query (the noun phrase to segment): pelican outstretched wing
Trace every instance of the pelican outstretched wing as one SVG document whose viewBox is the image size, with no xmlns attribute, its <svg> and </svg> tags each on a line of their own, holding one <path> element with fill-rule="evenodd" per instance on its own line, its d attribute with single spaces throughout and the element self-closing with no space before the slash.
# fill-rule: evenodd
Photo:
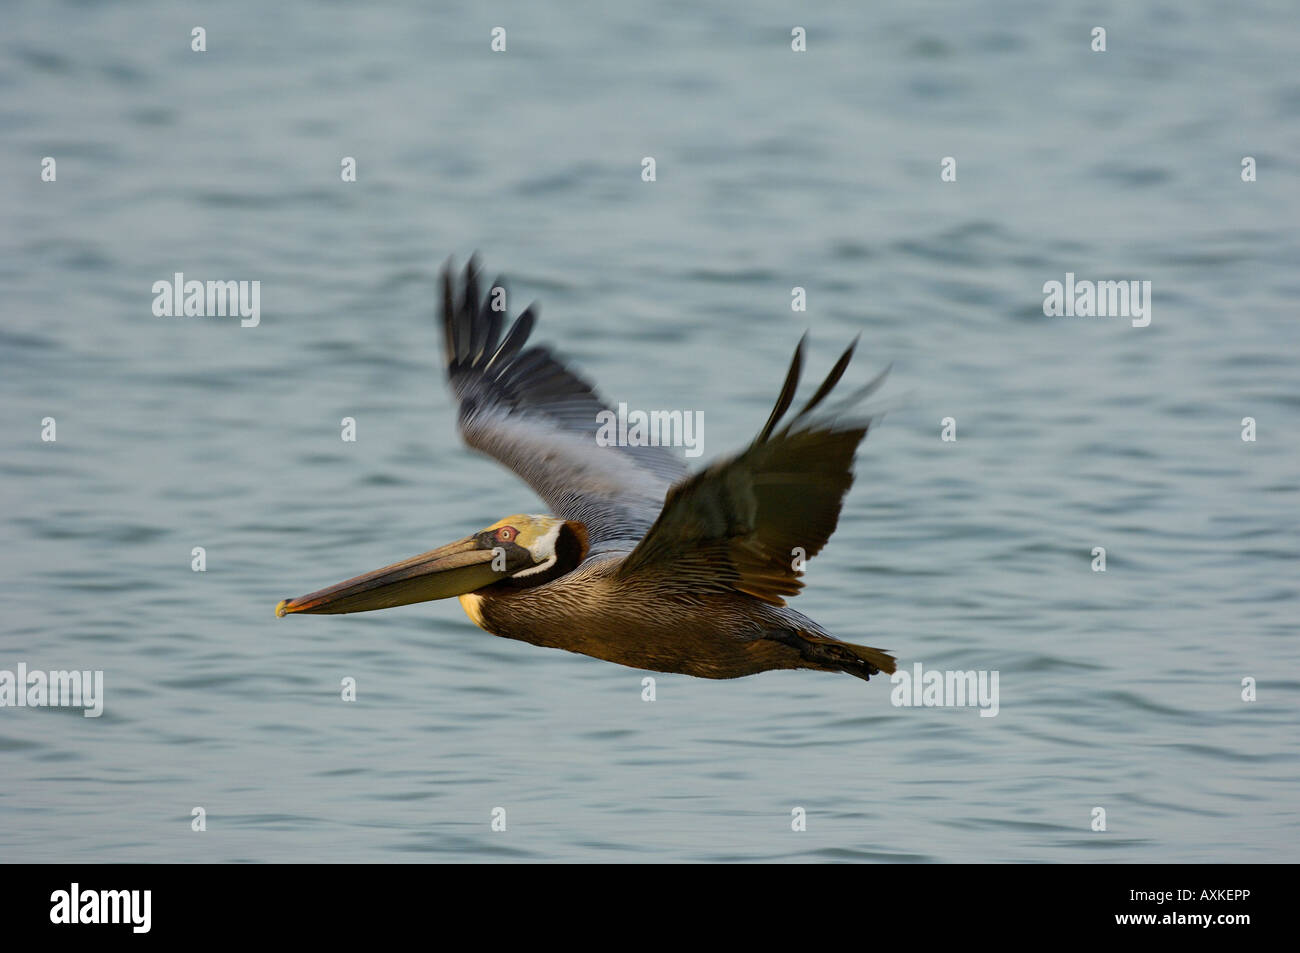
<svg viewBox="0 0 1300 953">
<path fill-rule="evenodd" d="M 648 577 L 660 588 L 690 592 L 737 590 L 778 606 L 801 589 L 802 561 L 819 553 L 835 529 L 844 496 L 853 481 L 852 465 L 855 451 L 871 424 L 871 418 L 841 421 L 838 416 L 881 386 L 889 368 L 859 390 L 813 417 L 845 371 L 857 342 L 850 346 L 806 405 L 779 432 L 776 428 L 791 405 L 800 376 L 804 341 L 800 341 L 779 399 L 764 429 L 747 449 L 673 486 L 654 526 L 618 569 L 619 578 Z"/>
<path fill-rule="evenodd" d="M 668 488 L 686 474 L 685 463 L 665 447 L 599 446 L 596 439 L 600 424 L 598 414 L 608 409 L 589 384 L 567 368 L 545 346 L 524 347 L 538 317 L 536 304 L 524 309 L 503 338 L 505 285 L 500 278 L 481 296 L 478 262 L 472 257 L 458 283 L 450 261 L 441 273 L 441 308 L 449 384 L 459 404 L 459 427 L 466 443 L 509 467 L 539 494 L 556 516 L 585 523 L 591 545 L 625 539 L 627 550 L 646 533 L 661 510 Z"/>
</svg>

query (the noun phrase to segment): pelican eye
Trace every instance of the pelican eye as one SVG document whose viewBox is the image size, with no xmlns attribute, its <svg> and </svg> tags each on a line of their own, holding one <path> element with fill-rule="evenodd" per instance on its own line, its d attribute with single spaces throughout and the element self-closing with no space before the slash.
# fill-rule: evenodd
<svg viewBox="0 0 1300 953">
<path fill-rule="evenodd" d="M 518 531 L 513 527 L 507 526 L 496 529 L 495 537 L 497 541 L 504 543 L 512 542 L 517 537 Z"/>
</svg>

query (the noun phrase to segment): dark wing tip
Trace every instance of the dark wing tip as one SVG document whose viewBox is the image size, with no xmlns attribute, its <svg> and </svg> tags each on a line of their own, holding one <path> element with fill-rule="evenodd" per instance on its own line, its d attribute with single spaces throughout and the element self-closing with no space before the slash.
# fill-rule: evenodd
<svg viewBox="0 0 1300 953">
<path fill-rule="evenodd" d="M 540 306 L 533 302 L 516 319 L 500 345 L 485 363 L 485 368 L 495 368 L 508 366 L 521 352 L 535 325 Z"/>
<path fill-rule="evenodd" d="M 792 424 L 805 417 L 820 404 L 836 385 L 842 377 L 850 362 L 860 338 L 860 333 L 854 339 L 832 368 L 827 377 L 814 394 L 794 418 Z"/>
<path fill-rule="evenodd" d="M 535 303 L 520 314 L 502 341 L 501 333 L 508 313 L 495 306 L 499 288 L 508 308 L 509 297 L 505 277 L 499 276 L 485 291 L 481 290 L 481 268 L 479 254 L 474 252 L 463 269 L 458 272 L 454 256 L 449 256 L 439 270 L 440 296 L 440 316 L 444 334 L 444 353 L 449 377 L 466 368 L 484 370 L 493 366 L 499 371 L 508 365 L 522 350 L 536 322 L 539 309 Z"/>
<path fill-rule="evenodd" d="M 824 407 L 827 398 L 841 381 L 854 355 L 861 338 L 860 332 L 837 360 L 824 380 L 805 404 L 782 428 L 781 433 L 789 433 L 799 425 L 801 429 L 809 427 L 812 411 L 823 408 L 816 420 L 822 421 L 840 416 L 870 396 L 882 386 L 893 366 L 892 362 L 866 384 Z M 806 333 L 800 340 L 777 402 L 765 426 L 754 442 L 760 444 L 770 440 L 791 405 L 799 382 L 804 347 L 807 337 Z"/>
<path fill-rule="evenodd" d="M 439 279 L 441 293 L 440 308 L 440 316 L 444 331 L 444 357 L 449 372 L 455 370 L 457 363 L 456 331 L 455 322 L 456 312 L 453 279 L 455 264 L 453 257 L 448 257 L 440 270 Z"/>
<path fill-rule="evenodd" d="M 848 413 L 856 406 L 880 389 L 893 368 L 892 360 L 886 367 L 867 383 L 861 387 L 851 392 L 827 409 L 826 413 L 830 416 L 837 416 Z"/>
<path fill-rule="evenodd" d="M 798 342 L 782 390 L 766 424 L 754 442 L 763 443 L 770 437 L 779 422 L 793 401 L 797 389 L 801 374 L 805 344 L 808 336 L 806 331 Z"/>
</svg>

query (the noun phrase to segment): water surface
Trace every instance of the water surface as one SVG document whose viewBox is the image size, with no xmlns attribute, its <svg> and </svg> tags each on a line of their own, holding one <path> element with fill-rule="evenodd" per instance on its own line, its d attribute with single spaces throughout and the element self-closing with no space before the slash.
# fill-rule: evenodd
<svg viewBox="0 0 1300 953">
<path fill-rule="evenodd" d="M 1086 15 L 1024 2 L 956 11 L 947 3 L 839 5 L 812 14 L 778 3 L 672 7 L 264 4 L 241 1 L 210 10 L 173 5 L 10 4 L 0 44 L 0 501 L 0 667 L 103 669 L 108 700 L 101 719 L 61 709 L 0 709 L 0 859 L 75 861 L 1293 861 L 1297 859 L 1297 525 L 1300 520 L 1296 313 L 1300 87 L 1288 4 L 1102 5 Z M 814 373 L 861 331 L 856 381 L 893 361 L 890 395 L 907 399 L 866 441 L 837 535 L 811 567 L 798 607 L 844 637 L 893 649 L 904 665 L 1000 671 L 1000 713 L 892 707 L 888 682 L 790 671 L 719 683 L 661 674 L 655 703 L 641 701 L 641 672 L 486 636 L 451 602 L 348 617 L 273 618 L 276 601 L 421 551 L 538 504 L 524 484 L 459 443 L 439 364 L 433 277 L 442 258 L 475 250 L 510 277 L 516 301 L 543 301 L 539 336 L 569 355 L 615 404 L 705 411 L 705 459 L 744 445 L 766 418 L 796 339 L 810 327 Z M 1153 323 L 1043 317 L 1041 287 L 1066 275 L 1152 281 Z M 153 317 L 151 284 L 174 274 L 262 282 L 262 322 Z M 1096 22 L 1108 26 L 1108 53 L 1087 49 Z M 489 30 L 507 26 L 508 52 L 489 53 Z M 809 52 L 790 52 L 791 26 L 808 28 Z M 941 157 L 958 158 L 958 182 L 939 182 Z M 207 28 L 208 52 L 189 51 L 192 26 Z M 358 182 L 340 182 L 341 157 L 357 158 Z M 808 289 L 808 313 L 790 312 L 793 286 Z M 1257 158 L 1259 182 L 1240 181 L 1243 155 Z M 57 183 L 38 178 L 45 155 L 57 157 Z M 657 158 L 657 182 L 640 181 L 642 157 Z M 1092 547 L 1107 548 L 1107 572 L 1090 571 Z M 357 679 L 358 701 L 339 701 L 342 678 Z M 940 442 L 940 418 L 952 416 L 959 440 Z M 40 441 L 42 418 L 57 419 L 57 443 Z M 190 831 L 192 807 L 207 809 L 207 832 Z M 1258 420 L 1257 442 L 1239 439 L 1244 416 Z M 1258 679 L 1258 702 L 1240 700 L 1245 677 Z M 190 571 L 193 547 L 206 548 L 207 572 Z M 807 831 L 790 831 L 792 808 L 807 809 Z M 346 416 L 357 419 L 357 443 L 339 440 Z M 507 808 L 507 832 L 488 827 L 496 806 Z"/>
</svg>

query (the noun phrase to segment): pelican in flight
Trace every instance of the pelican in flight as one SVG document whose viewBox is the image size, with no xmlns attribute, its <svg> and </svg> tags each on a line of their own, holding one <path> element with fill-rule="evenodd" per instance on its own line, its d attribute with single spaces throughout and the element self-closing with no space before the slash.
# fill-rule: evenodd
<svg viewBox="0 0 1300 953">
<path fill-rule="evenodd" d="M 662 446 L 600 446 L 597 423 L 606 406 L 590 386 L 543 346 L 525 347 L 537 319 L 536 304 L 524 310 L 504 336 L 498 281 L 482 296 L 477 261 L 472 257 L 459 282 L 449 261 L 441 273 L 441 309 L 448 380 L 459 407 L 459 427 L 466 444 L 508 466 L 544 500 L 552 515 L 512 515 L 451 544 L 300 597 L 279 602 L 276 615 L 353 613 L 457 596 L 472 621 L 491 634 L 647 670 L 724 680 L 780 668 L 843 672 L 862 678 L 895 671 L 894 657 L 879 649 L 841 641 L 784 602 L 800 590 L 803 561 L 819 553 L 836 527 L 844 495 L 851 485 L 854 453 L 873 420 L 843 415 L 882 383 L 884 375 L 829 406 L 826 399 L 845 372 L 857 342 L 849 347 L 799 412 L 787 418 L 802 372 L 804 340 L 800 340 L 774 410 L 751 445 L 690 476 L 680 458 Z"/>
</svg>

